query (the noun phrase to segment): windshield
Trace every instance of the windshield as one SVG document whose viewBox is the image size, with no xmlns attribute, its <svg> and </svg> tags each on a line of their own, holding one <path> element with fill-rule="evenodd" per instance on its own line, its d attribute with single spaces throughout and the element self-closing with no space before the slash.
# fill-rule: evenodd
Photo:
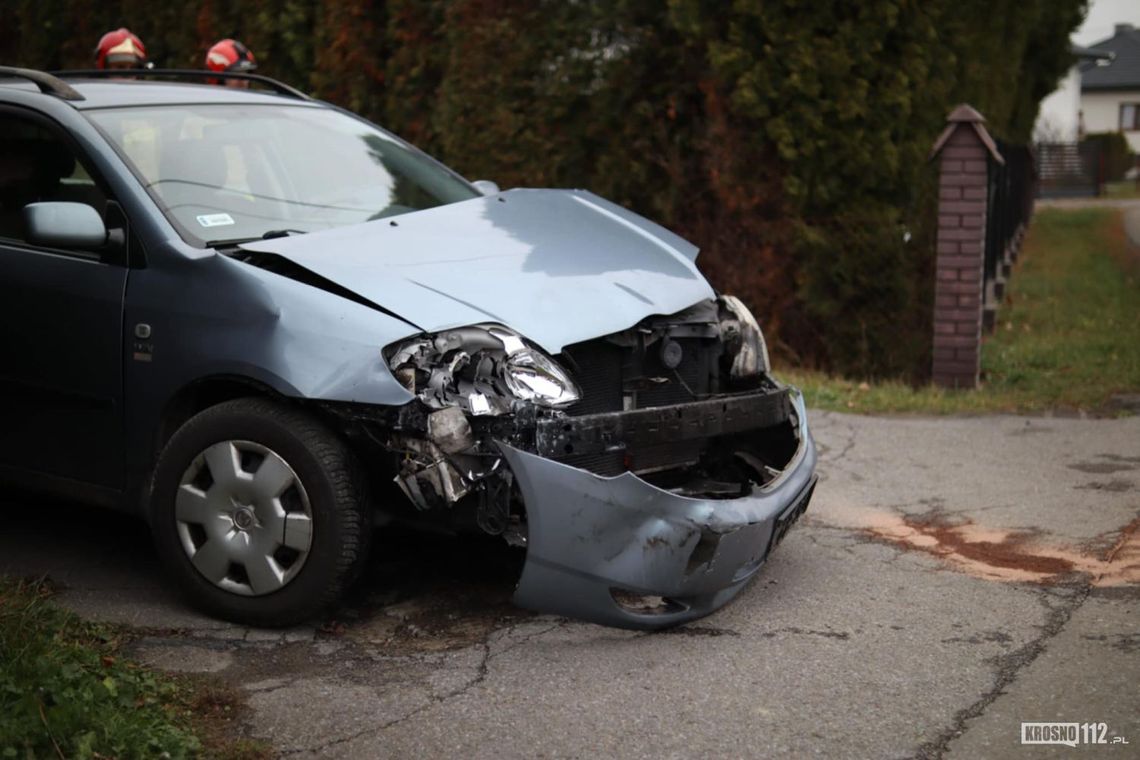
<svg viewBox="0 0 1140 760">
<path fill-rule="evenodd" d="M 419 151 L 367 123 L 328 108 L 266 105 L 188 105 L 100 110 L 87 113 L 115 145 L 185 240 L 195 245 L 321 230 L 420 210 L 476 197 L 480 194 L 465 181 Z"/>
</svg>

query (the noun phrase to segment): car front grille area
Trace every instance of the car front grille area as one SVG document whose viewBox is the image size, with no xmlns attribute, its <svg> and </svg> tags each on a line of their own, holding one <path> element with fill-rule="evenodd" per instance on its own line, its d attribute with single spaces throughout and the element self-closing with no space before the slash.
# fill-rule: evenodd
<svg viewBox="0 0 1140 760">
<path fill-rule="evenodd" d="M 680 404 L 705 398 L 716 390 L 716 375 L 720 352 L 719 340 L 698 338 L 673 338 L 682 350 L 680 363 L 673 370 L 666 366 L 661 356 L 660 341 L 645 348 L 620 346 L 603 339 L 575 344 L 564 349 L 562 359 L 571 370 L 582 392 L 582 400 L 567 409 L 568 415 L 577 416 Z M 666 441 L 620 451 L 564 456 L 558 461 L 602 475 L 612 476 L 627 471 L 645 473 L 692 464 L 699 460 L 706 441 Z"/>
</svg>

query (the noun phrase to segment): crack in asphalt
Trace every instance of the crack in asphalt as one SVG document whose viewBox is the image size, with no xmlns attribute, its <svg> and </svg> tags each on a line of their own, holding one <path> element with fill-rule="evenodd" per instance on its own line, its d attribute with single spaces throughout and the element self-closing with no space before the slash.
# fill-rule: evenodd
<svg viewBox="0 0 1140 760">
<path fill-rule="evenodd" d="M 680 627 L 672 628 L 646 634 L 647 635 L 664 635 L 694 637 L 720 637 L 724 636 L 735 637 L 742 636 L 739 632 L 731 629 L 713 626 L 703 626 L 688 625 Z"/>
<path fill-rule="evenodd" d="M 421 713 L 465 694 L 487 679 L 491 661 L 537 638 L 564 626 L 571 621 L 563 619 L 546 628 L 532 632 L 497 652 L 491 652 L 490 639 L 497 631 L 491 631 L 481 645 L 483 654 L 475 670 L 475 676 L 459 687 L 445 694 L 429 697 L 429 701 L 399 717 L 379 725 L 366 728 L 348 736 L 343 736 L 317 746 L 279 752 L 279 757 L 288 757 L 304 753 L 321 754 L 365 736 L 380 734 L 417 716 Z M 670 629 L 654 635 L 664 635 L 709 637 L 741 637 L 740 632 L 729 629 L 704 626 Z M 815 636 L 844 640 L 851 638 L 848 631 L 813 630 L 791 627 L 762 632 L 762 638 L 772 638 L 781 634 L 791 634 L 799 636 Z M 265 693 L 285 687 L 283 685 L 264 689 Z M 507 635 L 517 627 L 511 626 L 506 629 Z"/>
<path fill-rule="evenodd" d="M 657 631 L 646 631 L 640 637 L 665 636 L 708 637 L 739 637 L 754 638 L 734 630 L 722 627 L 685 625 L 684 626 Z M 775 638 L 781 634 L 788 633 L 796 635 L 806 635 L 843 640 L 848 640 L 851 636 L 850 632 L 839 631 L 803 629 L 796 627 L 786 627 L 757 633 L 759 638 Z"/>
<path fill-rule="evenodd" d="M 821 549 L 835 550 L 851 556 L 857 556 L 856 547 L 872 543 L 861 536 L 852 535 L 850 531 L 837 526 L 832 526 L 804 516 L 801 520 L 802 528 L 798 529 L 794 534 L 798 540 L 804 540 Z M 824 530 L 840 531 L 844 533 L 844 538 L 851 539 L 840 543 L 830 543 L 823 541 L 810 531 L 817 528 Z M 897 553 L 890 556 L 877 560 L 888 564 L 897 560 Z"/>
<path fill-rule="evenodd" d="M 980 645 L 988 643 L 997 643 L 1004 647 L 1008 645 L 1014 639 L 1008 634 L 999 630 L 977 632 L 965 637 L 960 636 L 941 639 L 942 643 L 963 643 L 975 645 Z"/>
<path fill-rule="evenodd" d="M 1081 637 L 1086 640 L 1105 643 L 1114 648 L 1124 652 L 1129 653 L 1140 651 L 1140 634 L 1132 633 L 1115 633 L 1111 634 L 1102 634 L 1098 635 L 1086 634 Z"/>
<path fill-rule="evenodd" d="M 495 659 L 512 651 L 536 638 L 564 627 L 571 622 L 569 619 L 562 618 L 550 626 L 522 637 L 509 646 L 501 650 L 490 655 L 487 660 Z M 513 625 L 504 630 L 509 633 L 519 626 Z M 488 642 L 490 637 L 494 632 L 488 636 Z"/>
<path fill-rule="evenodd" d="M 483 654 L 477 666 L 475 676 L 459 687 L 441 695 L 428 697 L 428 702 L 412 710 L 400 717 L 362 730 L 348 736 L 338 738 L 314 747 L 282 751 L 277 754 L 282 757 L 306 753 L 318 754 L 368 735 L 377 734 L 403 723 L 429 709 L 463 695 L 486 680 L 491 660 L 495 659 L 538 637 L 551 632 L 566 625 L 570 621 L 563 619 L 548 627 L 522 637 L 510 646 L 497 652 L 491 653 L 490 638 L 500 630 L 505 630 L 507 635 L 518 626 L 515 625 L 489 632 L 483 641 L 476 645 L 482 648 Z"/>
<path fill-rule="evenodd" d="M 851 545 L 880 543 L 864 535 L 864 528 L 842 525 L 838 525 L 826 522 L 823 518 L 814 516 L 809 514 L 805 514 L 798 523 L 811 528 L 841 533 L 850 538 Z"/>
<path fill-rule="evenodd" d="M 847 434 L 847 439 L 840 450 L 833 455 L 830 455 L 826 458 L 836 462 L 843 461 L 855 447 L 857 434 L 855 426 L 849 423 L 843 423 L 842 428 Z"/>
<path fill-rule="evenodd" d="M 842 463 L 850 453 L 856 444 L 857 431 L 854 425 L 825 413 L 822 417 L 817 415 L 816 420 L 812 425 L 816 438 L 830 439 L 833 433 L 838 434 L 834 437 L 839 439 L 841 448 L 836 452 L 833 445 L 817 441 L 817 448 L 820 462 L 832 465 L 837 469 L 846 471 L 850 474 L 860 474 L 846 468 Z"/>
<path fill-rule="evenodd" d="M 789 633 L 797 635 L 807 635 L 842 640 L 848 640 L 851 636 L 850 632 L 842 631 L 826 631 L 807 629 L 803 629 L 796 627 L 787 627 L 763 632 L 759 635 L 764 638 L 773 638 L 782 633 Z"/>
<path fill-rule="evenodd" d="M 917 760 L 939 760 L 944 757 L 952 741 L 965 734 L 969 721 L 982 715 L 991 704 L 997 700 L 1016 679 L 1020 671 L 1032 664 L 1045 650 L 1048 641 L 1061 632 L 1072 616 L 1087 600 L 1092 590 L 1091 584 L 1087 583 L 1081 586 L 1078 591 L 1057 605 L 1050 604 L 1046 596 L 1057 596 L 1040 594 L 1040 602 L 1049 611 L 1039 636 L 1012 652 L 994 657 L 992 661 L 996 666 L 996 674 L 994 682 L 990 689 L 971 705 L 957 712 L 951 725 L 940 733 L 935 739 L 921 745 L 913 757 Z"/>
<path fill-rule="evenodd" d="M 253 649 L 258 647 L 250 646 L 247 642 L 221 639 L 159 636 L 145 635 L 130 640 L 130 645 L 139 651 L 163 647 L 170 648 L 205 650 L 212 652 L 234 653 L 242 649 Z"/>
<path fill-rule="evenodd" d="M 253 689 L 245 688 L 245 690 L 257 695 L 271 694 L 280 690 L 294 686 L 298 682 L 304 679 L 306 675 L 298 675 L 290 677 L 284 678 L 282 683 L 276 685 Z"/>
<path fill-rule="evenodd" d="M 483 649 L 483 655 L 476 667 L 476 675 L 458 688 L 440 696 L 429 696 L 426 703 L 413 709 L 401 717 L 364 729 L 352 734 L 332 740 L 317 746 L 280 751 L 278 756 L 283 757 L 305 753 L 318 754 L 368 735 L 379 733 L 410 719 L 430 708 L 463 694 L 483 681 L 487 676 L 490 653 L 489 645 L 484 642 L 478 645 Z"/>
</svg>

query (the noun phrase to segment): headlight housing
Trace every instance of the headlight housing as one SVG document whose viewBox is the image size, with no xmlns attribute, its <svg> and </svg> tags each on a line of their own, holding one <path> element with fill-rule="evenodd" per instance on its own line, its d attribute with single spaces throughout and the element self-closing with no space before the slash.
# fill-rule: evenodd
<svg viewBox="0 0 1140 760">
<path fill-rule="evenodd" d="M 520 402 L 555 408 L 566 406 L 580 399 L 580 390 L 568 373 L 551 358 L 538 349 L 528 346 L 519 334 L 497 325 L 478 325 L 405 340 L 386 349 L 385 354 L 389 367 L 398 381 L 434 410 L 456 405 L 472 415 L 496 415 L 510 412 L 513 403 Z"/>
<path fill-rule="evenodd" d="M 507 356 L 506 362 L 501 371 L 506 385 L 516 398 L 545 406 L 555 407 L 567 405 L 580 399 L 580 391 L 564 370 L 551 359 L 534 349 L 524 348 Z"/>
<path fill-rule="evenodd" d="M 770 371 L 770 363 L 766 343 L 759 325 L 750 310 L 736 296 L 724 295 L 719 300 L 722 307 L 721 326 L 722 338 L 730 350 L 731 362 L 730 375 L 734 378 L 746 378 Z"/>
</svg>

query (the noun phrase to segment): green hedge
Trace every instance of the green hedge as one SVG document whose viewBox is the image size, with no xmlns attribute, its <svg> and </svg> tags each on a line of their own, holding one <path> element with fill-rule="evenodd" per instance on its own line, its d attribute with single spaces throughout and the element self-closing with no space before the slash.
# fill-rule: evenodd
<svg viewBox="0 0 1140 760">
<path fill-rule="evenodd" d="M 142 36 L 154 60 L 164 65 L 198 65 L 208 45 L 221 36 L 235 35 L 251 46 L 264 71 L 373 118 L 429 150 L 468 176 L 494 179 L 502 185 L 586 187 L 658 220 L 702 246 L 701 264 L 717 285 L 743 295 L 762 319 L 778 352 L 804 363 L 859 375 L 922 376 L 928 369 L 934 182 L 927 154 L 953 105 L 968 101 L 986 115 L 993 134 L 1014 141 L 1027 140 L 1040 101 L 1070 64 L 1068 34 L 1082 19 L 1084 0 L 795 0 L 727 3 L 723 0 L 347 0 L 255 0 L 241 3 L 207 0 L 184 5 L 122 0 L 4 0 L 0 61 L 44 67 L 85 65 L 100 33 L 124 23 Z"/>
</svg>

